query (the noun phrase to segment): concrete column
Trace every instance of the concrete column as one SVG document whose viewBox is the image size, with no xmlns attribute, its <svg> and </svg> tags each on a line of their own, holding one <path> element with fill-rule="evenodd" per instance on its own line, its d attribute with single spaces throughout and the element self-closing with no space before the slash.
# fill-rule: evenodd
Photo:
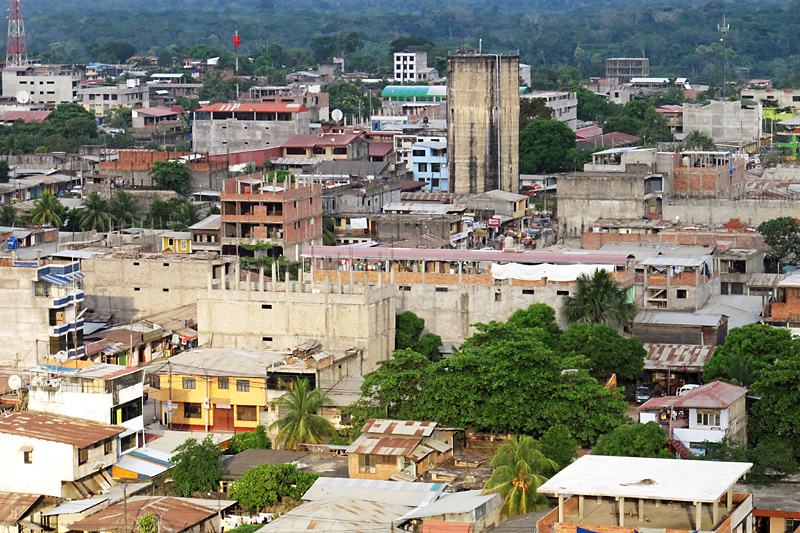
<svg viewBox="0 0 800 533">
<path fill-rule="evenodd" d="M 583 519 L 585 510 L 584 505 L 584 496 L 580 495 L 578 500 L 579 504 L 578 508 L 579 510 L 579 519 Z"/>
<path fill-rule="evenodd" d="M 262 263 L 259 267 L 259 275 L 257 289 L 260 293 L 264 291 L 264 267 Z"/>
<path fill-rule="evenodd" d="M 745 533 L 753 533 L 753 526 L 754 518 L 751 513 L 746 519 L 745 522 Z"/>
<path fill-rule="evenodd" d="M 290 292 L 290 275 L 288 271 L 285 274 L 285 292 L 288 293 Z"/>
<path fill-rule="evenodd" d="M 559 493 L 558 498 L 558 508 L 559 522 L 562 523 L 564 522 L 564 517 L 565 513 L 564 506 L 564 495 Z"/>
<path fill-rule="evenodd" d="M 644 519 L 644 499 L 639 498 L 639 502 L 638 511 L 638 516 L 640 520 L 640 521 Z"/>
<path fill-rule="evenodd" d="M 422 266 L 422 270 L 421 268 L 422 273 L 422 277 L 421 275 L 423 285 L 425 282 L 425 277 L 426 265 L 424 259 L 421 264 Z"/>
<path fill-rule="evenodd" d="M 702 527 L 702 502 L 696 502 L 695 504 L 696 508 L 695 513 L 695 530 L 701 531 Z"/>
<path fill-rule="evenodd" d="M 726 510 L 731 511 L 733 504 L 733 489 L 734 488 L 730 487 L 727 492 L 726 503 Z"/>
<path fill-rule="evenodd" d="M 337 270 L 337 292 L 338 294 L 342 294 L 342 277 L 341 270 Z"/>
<path fill-rule="evenodd" d="M 625 527 L 624 525 L 625 507 L 625 499 L 624 497 L 620 497 L 618 501 L 619 501 L 619 527 Z"/>
<path fill-rule="evenodd" d="M 712 505 L 712 510 L 713 522 L 712 527 L 716 525 L 719 519 L 719 503 L 716 499 Z"/>
<path fill-rule="evenodd" d="M 462 282 L 462 275 L 463 265 L 462 261 L 459 261 L 458 264 L 458 281 L 460 285 Z"/>
<path fill-rule="evenodd" d="M 661 500 L 657 500 L 659 499 L 655 500 L 655 506 L 656 508 L 660 508 L 661 504 Z"/>
<path fill-rule="evenodd" d="M 274 293 L 277 289 L 277 271 L 276 264 L 274 261 L 271 265 L 271 289 Z"/>
</svg>

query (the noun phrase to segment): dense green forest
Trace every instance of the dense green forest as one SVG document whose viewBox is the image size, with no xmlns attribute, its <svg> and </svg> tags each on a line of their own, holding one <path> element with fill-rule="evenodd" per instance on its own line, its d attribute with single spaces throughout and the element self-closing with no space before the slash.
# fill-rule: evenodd
<svg viewBox="0 0 800 533">
<path fill-rule="evenodd" d="M 80 3 L 56 3 L 51 0 L 23 0 L 29 51 L 50 61 L 75 62 L 97 59 L 108 44 L 123 52 L 181 58 L 195 45 L 205 45 L 220 51 L 231 51 L 230 37 L 236 29 L 242 37 L 241 55 L 255 58 L 270 44 L 278 44 L 296 64 L 275 67 L 311 66 L 315 60 L 346 50 L 342 37 L 356 31 L 362 45 L 350 51 L 350 64 L 378 75 L 388 72 L 390 41 L 399 37 L 420 35 L 444 50 L 454 50 L 463 44 L 474 47 L 481 38 L 484 50 L 492 52 L 519 51 L 522 61 L 531 64 L 534 70 L 576 67 L 585 75 L 602 75 L 605 57 L 647 55 L 651 60 L 651 75 L 687 76 L 694 81 L 713 84 L 721 74 L 721 44 L 717 26 L 725 15 L 730 26 L 728 37 L 728 63 L 735 78 L 770 77 L 791 86 L 800 72 L 800 41 L 794 39 L 800 2 L 724 2 L 717 0 L 694 3 L 679 1 L 493 0 L 480 4 L 466 0 L 383 0 L 369 4 L 352 0 L 234 0 L 224 3 L 219 0 L 153 0 L 145 4 L 112 0 L 87 0 Z M 323 53 L 309 52 L 316 38 Z"/>
</svg>

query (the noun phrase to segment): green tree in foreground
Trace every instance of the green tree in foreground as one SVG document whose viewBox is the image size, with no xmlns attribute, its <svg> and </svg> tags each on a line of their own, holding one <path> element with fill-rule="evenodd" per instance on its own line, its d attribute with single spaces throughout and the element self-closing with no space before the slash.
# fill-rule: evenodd
<svg viewBox="0 0 800 533">
<path fill-rule="evenodd" d="M 17 221 L 17 215 L 16 208 L 11 204 L 4 204 L 0 209 L 0 225 L 8 227 L 13 227 Z"/>
<path fill-rule="evenodd" d="M 593 275 L 582 274 L 578 277 L 572 294 L 564 297 L 562 307 L 565 318 L 570 323 L 602 323 L 618 328 L 622 328 L 629 324 L 635 317 L 638 311 L 637 304 L 628 300 L 628 291 L 624 288 L 605 270 L 596 270 Z"/>
<path fill-rule="evenodd" d="M 591 376 L 604 383 L 615 372 L 619 377 L 634 381 L 642 372 L 647 351 L 643 348 L 642 342 L 637 339 L 625 337 L 609 325 L 597 323 L 584 323 L 572 325 L 561 337 L 561 347 L 565 352 L 584 355 L 587 359 L 587 368 Z"/>
<path fill-rule="evenodd" d="M 799 464 L 793 455 L 792 447 L 786 442 L 774 439 L 768 439 L 752 448 L 726 437 L 718 443 L 704 442 L 698 446 L 704 453 L 693 456 L 693 459 L 719 461 L 752 462 L 753 466 L 748 473 L 746 482 L 758 485 L 768 485 L 785 477 L 797 473 Z"/>
<path fill-rule="evenodd" d="M 115 193 L 110 203 L 111 212 L 114 219 L 118 224 L 120 228 L 124 229 L 128 224 L 133 225 L 134 221 L 138 214 L 137 199 L 129 192 L 121 190 Z"/>
<path fill-rule="evenodd" d="M 536 98 L 522 97 L 519 99 L 520 109 L 520 114 L 519 125 L 520 131 L 524 130 L 530 122 L 537 120 L 552 120 L 554 117 L 554 110 L 546 105 L 546 98 Z"/>
<path fill-rule="evenodd" d="M 234 435 L 231 439 L 228 450 L 231 454 L 236 454 L 248 449 L 271 449 L 271 444 L 266 432 L 266 428 L 262 425 L 258 425 L 254 431 L 243 432 Z"/>
<path fill-rule="evenodd" d="M 667 435 L 657 422 L 649 422 L 645 424 L 637 423 L 618 427 L 608 434 L 601 437 L 598 441 L 593 451 L 594 455 L 604 455 L 634 457 L 665 458 L 674 458 L 674 454 L 669 451 Z"/>
<path fill-rule="evenodd" d="M 322 407 L 331 403 L 320 388 L 311 389 L 308 380 L 300 379 L 292 383 L 292 388 L 283 395 L 272 402 L 272 405 L 285 408 L 288 410 L 285 416 L 270 425 L 270 429 L 277 428 L 278 432 L 275 444 L 282 444 L 287 449 L 295 449 L 301 443 L 308 443 L 313 444 L 322 443 L 324 438 L 336 435 L 335 429 L 330 421 L 317 414 Z"/>
<path fill-rule="evenodd" d="M 53 227 L 61 227 L 61 213 L 64 209 L 60 201 L 53 195 L 49 191 L 45 190 L 39 198 L 35 201 L 33 210 L 31 212 L 31 222 L 35 225 Z"/>
<path fill-rule="evenodd" d="M 424 355 L 434 362 L 441 359 L 441 355 L 439 349 L 442 344 L 440 336 L 429 333 L 421 335 L 425 328 L 425 321 L 409 310 L 396 315 L 396 339 L 395 348 L 398 350 L 411 349 L 419 353 Z"/>
<path fill-rule="evenodd" d="M 780 272 L 781 265 L 791 261 L 796 262 L 800 257 L 800 224 L 795 218 L 786 216 L 774 219 L 763 222 L 759 225 L 758 230 L 764 238 L 764 242 L 770 249 L 768 257 L 777 262 L 777 272 Z"/>
<path fill-rule="evenodd" d="M 219 460 L 221 455 L 220 451 L 208 435 L 203 441 L 199 442 L 195 439 L 188 439 L 173 450 L 172 461 L 174 465 L 171 470 L 174 490 L 180 497 L 190 497 L 193 492 L 207 492 L 216 490 L 221 475 L 223 471 Z"/>
<path fill-rule="evenodd" d="M 232 529 L 228 530 L 228 533 L 254 533 L 263 527 L 263 524 L 242 524 Z"/>
<path fill-rule="evenodd" d="M 140 533 L 157 533 L 159 529 L 157 519 L 153 513 L 147 513 L 142 516 L 136 519 L 136 531 Z"/>
<path fill-rule="evenodd" d="M 532 437 L 524 436 L 513 436 L 501 446 L 491 460 L 492 472 L 483 489 L 483 493 L 499 493 L 503 499 L 503 512 L 509 517 L 534 511 L 549 505 L 546 496 L 537 492 L 538 488 L 559 469 L 556 462 L 546 457 L 540 450 L 537 443 Z"/>
<path fill-rule="evenodd" d="M 187 197 L 191 191 L 192 176 L 191 172 L 186 164 L 176 161 L 158 161 L 154 163 L 149 172 L 150 176 L 157 187 L 162 190 L 172 190 Z"/>
<path fill-rule="evenodd" d="M 717 346 L 711 358 L 703 368 L 703 381 L 707 383 L 718 380 L 742 386 L 749 387 L 756 381 L 761 371 L 779 360 L 796 357 L 797 343 L 787 329 L 774 327 L 764 324 L 749 324 L 744 326 L 730 330 L 723 345 Z"/>
<path fill-rule="evenodd" d="M 297 470 L 296 465 L 284 464 L 275 465 L 269 464 L 262 464 L 247 471 L 242 476 L 229 490 L 230 497 L 238 501 L 240 505 L 256 513 L 265 507 L 287 500 L 300 500 L 302 496 L 313 484 L 319 476 L 315 474 L 307 473 Z"/>
<path fill-rule="evenodd" d="M 577 456 L 579 445 L 570 432 L 564 425 L 555 425 L 548 429 L 539 440 L 539 448 L 546 458 L 552 459 L 558 466 L 558 469 L 561 470 L 570 464 Z"/>
</svg>

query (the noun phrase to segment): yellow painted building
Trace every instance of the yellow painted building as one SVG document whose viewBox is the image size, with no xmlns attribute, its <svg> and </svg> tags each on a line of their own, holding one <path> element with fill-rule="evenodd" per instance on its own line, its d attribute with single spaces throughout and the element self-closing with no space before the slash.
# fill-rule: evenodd
<svg viewBox="0 0 800 533">
<path fill-rule="evenodd" d="M 293 382 L 299 379 L 307 379 L 312 387 L 332 387 L 336 382 L 340 369 L 350 375 L 360 366 L 361 352 L 344 354 L 338 358 L 331 355 L 320 358 L 318 354 L 307 356 L 290 356 L 277 352 L 264 350 L 224 349 L 194 349 L 151 364 L 150 396 L 156 400 L 162 424 L 171 425 L 172 429 L 235 432 L 252 431 L 258 424 L 267 426 L 278 418 L 279 412 L 268 405 L 291 388 Z"/>
<path fill-rule="evenodd" d="M 166 252 L 181 253 L 192 254 L 192 236 L 191 232 L 182 232 L 170 231 L 161 234 L 161 251 Z"/>
</svg>

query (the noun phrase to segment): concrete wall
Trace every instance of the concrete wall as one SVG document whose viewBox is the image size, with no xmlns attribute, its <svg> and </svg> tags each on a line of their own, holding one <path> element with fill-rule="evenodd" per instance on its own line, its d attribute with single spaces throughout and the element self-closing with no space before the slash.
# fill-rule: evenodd
<svg viewBox="0 0 800 533">
<path fill-rule="evenodd" d="M 495 189 L 500 189 L 517 193 L 519 188 L 519 56 L 479 55 L 449 55 L 447 63 L 447 110 L 448 132 L 448 159 L 450 192 L 479 193 Z"/>
<path fill-rule="evenodd" d="M 111 161 L 104 161 L 100 163 L 101 172 L 121 176 L 124 183 L 139 186 L 153 186 L 153 181 L 149 173 L 152 166 L 156 161 L 164 161 L 173 160 L 191 154 L 190 152 L 166 152 L 146 150 L 120 150 L 119 155 L 119 160 Z M 228 167 L 225 161 L 211 161 L 204 159 L 187 164 L 192 174 L 192 190 L 221 190 L 223 181 L 229 177 Z"/>
<path fill-rule="evenodd" d="M 199 344 L 212 347 L 285 350 L 294 347 L 310 338 L 319 340 L 326 350 L 343 351 L 353 347 L 364 351 L 363 373 L 375 370 L 378 361 L 388 359 L 394 347 L 395 317 L 394 295 L 398 288 L 390 284 L 367 287 L 362 284 L 315 284 L 295 282 L 282 282 L 259 287 L 258 283 L 242 283 L 227 289 L 220 287 L 199 294 L 198 307 L 198 320 Z"/>
<path fill-rule="evenodd" d="M 399 203 L 401 199 L 401 193 L 399 185 L 388 183 L 365 183 L 360 188 L 349 184 L 323 189 L 322 204 L 323 216 L 332 216 L 339 213 L 354 214 L 374 214 L 381 213 L 383 205 L 390 203 Z"/>
<path fill-rule="evenodd" d="M 212 260 L 187 256 L 143 256 L 139 254 L 115 254 L 106 256 L 98 256 L 82 261 L 82 270 L 87 277 L 83 280 L 86 294 L 86 307 L 102 314 L 113 314 L 113 321 L 117 323 L 129 322 L 135 315 L 145 316 L 171 310 L 197 302 L 197 289 L 205 289 L 209 282 L 212 265 L 219 267 L 231 259 Z"/>
<path fill-rule="evenodd" d="M 762 222 L 784 216 L 796 217 L 798 213 L 798 203 L 793 201 L 744 199 L 717 199 L 683 198 L 665 200 L 663 204 L 663 219 L 674 220 L 677 216 L 683 224 L 724 224 L 730 221 L 732 216 L 740 220 L 742 224 L 756 227 Z M 559 209 L 563 206 L 559 196 Z"/>
<path fill-rule="evenodd" d="M 683 116 L 684 134 L 688 134 L 695 130 L 711 137 L 715 142 L 730 141 L 748 143 L 760 140 L 762 128 L 762 111 L 760 103 L 752 108 L 743 108 L 739 101 L 713 101 L 706 106 L 685 105 Z"/>
<path fill-rule="evenodd" d="M 683 227 L 661 231 L 657 233 L 647 233 L 585 232 L 583 236 L 582 245 L 584 249 L 596 250 L 601 248 L 603 244 L 612 243 L 675 244 L 691 246 L 712 246 L 718 249 L 755 249 L 762 250 L 766 249 L 763 238 L 758 232 L 745 230 L 739 231 L 729 231 L 724 228 L 718 231 Z"/>
<path fill-rule="evenodd" d="M 596 219 L 605 218 L 640 219 L 644 213 L 645 190 L 644 183 L 645 176 L 641 174 L 615 173 L 584 172 L 567 174 L 559 178 L 557 187 L 559 236 L 566 244 L 579 245 L 583 233 Z"/>
<path fill-rule="evenodd" d="M 2 77 L 2 86 L 3 96 L 15 98 L 20 91 L 24 91 L 30 95 L 30 103 L 56 104 L 73 102 L 77 94 L 80 77 L 76 74 L 69 74 L 51 75 L 47 73 L 36 74 L 32 71 L 26 72 L 5 72 Z"/>
<path fill-rule="evenodd" d="M 140 381 L 133 386 L 120 390 L 118 403 L 113 403 L 113 394 L 76 392 L 62 391 L 63 387 L 55 388 L 32 387 L 29 398 L 29 409 L 54 414 L 86 419 L 112 425 L 111 412 L 112 408 L 138 398 L 141 402 L 143 391 L 143 385 Z M 118 424 L 124 427 L 140 431 L 144 429 L 143 416 L 139 416 Z"/>
<path fill-rule="evenodd" d="M 219 155 L 228 153 L 255 150 L 279 146 L 293 135 L 309 133 L 309 111 L 290 113 L 293 120 L 285 121 L 264 121 L 229 119 L 199 120 L 195 119 L 193 123 L 193 150 L 199 152 L 206 152 L 212 155 Z"/>
</svg>

